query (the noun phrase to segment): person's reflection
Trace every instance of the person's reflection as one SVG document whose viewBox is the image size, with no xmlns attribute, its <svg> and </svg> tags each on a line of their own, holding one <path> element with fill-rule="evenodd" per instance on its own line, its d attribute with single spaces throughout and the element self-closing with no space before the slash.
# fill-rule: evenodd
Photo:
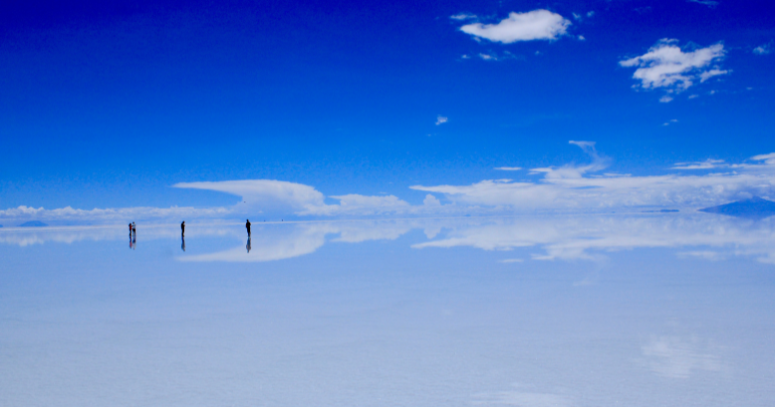
<svg viewBox="0 0 775 407">
<path fill-rule="evenodd" d="M 181 236 L 182 242 L 181 248 L 185 253 L 186 248 L 185 237 L 183 236 Z"/>
<path fill-rule="evenodd" d="M 136 249 L 136 233 L 134 233 L 132 238 L 131 245 L 132 249 Z"/>
<path fill-rule="evenodd" d="M 246 250 L 247 248 L 247 253 L 249 253 L 251 249 L 251 238 L 249 237 L 247 241 Z"/>
</svg>

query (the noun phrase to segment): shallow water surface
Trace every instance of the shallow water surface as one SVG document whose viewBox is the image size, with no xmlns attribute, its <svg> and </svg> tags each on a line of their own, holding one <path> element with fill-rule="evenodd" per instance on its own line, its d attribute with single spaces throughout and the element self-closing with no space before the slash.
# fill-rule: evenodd
<svg viewBox="0 0 775 407">
<path fill-rule="evenodd" d="M 775 406 L 775 253 L 775 221 L 738 219 L 709 214 L 640 214 L 496 218 L 427 219 L 254 223 L 250 242 L 242 225 L 189 222 L 183 243 L 177 225 L 139 225 L 134 244 L 122 226 L 0 229 L 0 406 L 300 406 L 469 405 L 562 406 Z"/>
</svg>

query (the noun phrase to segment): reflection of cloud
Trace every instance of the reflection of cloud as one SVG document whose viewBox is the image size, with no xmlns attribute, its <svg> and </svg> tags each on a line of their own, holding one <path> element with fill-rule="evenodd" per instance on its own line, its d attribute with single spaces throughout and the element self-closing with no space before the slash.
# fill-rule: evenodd
<svg viewBox="0 0 775 407">
<path fill-rule="evenodd" d="M 292 258 L 312 253 L 324 245 L 326 235 L 335 232 L 327 223 L 312 223 L 314 224 L 294 225 L 266 230 L 254 230 L 249 254 L 244 247 L 244 242 L 234 249 L 214 253 L 180 257 L 178 259 L 182 261 L 216 261 L 239 262 L 260 262 Z"/>
<path fill-rule="evenodd" d="M 571 22 L 560 15 L 547 10 L 534 10 L 526 13 L 510 12 L 509 17 L 496 24 L 489 24 L 475 23 L 462 26 L 460 30 L 475 37 L 487 39 L 494 42 L 511 43 L 519 41 L 542 40 L 554 40 L 565 33 Z"/>
<path fill-rule="evenodd" d="M 743 222 L 730 218 L 700 215 L 630 216 L 587 215 L 583 216 L 560 216 L 537 218 L 518 217 L 512 218 L 487 218 L 483 220 L 445 224 L 449 230 L 443 238 L 413 245 L 414 249 L 431 248 L 473 247 L 490 251 L 509 251 L 517 248 L 540 247 L 545 253 L 533 254 L 535 260 L 574 259 L 598 259 L 601 253 L 642 248 L 663 248 L 684 249 L 681 255 L 715 260 L 735 255 L 755 256 L 760 262 L 775 263 L 775 220 L 769 219 L 757 222 Z M 698 248 L 698 250 L 684 250 L 687 248 Z"/>
<path fill-rule="evenodd" d="M 473 403 L 475 405 L 500 405 L 526 407 L 563 407 L 572 405 L 567 397 L 560 395 L 545 393 L 531 392 L 515 390 L 504 391 L 484 393 L 477 394 Z"/>
<path fill-rule="evenodd" d="M 235 248 L 221 252 L 191 256 L 179 257 L 180 261 L 217 261 L 240 262 L 259 262 L 286 259 L 313 253 L 325 244 L 329 235 L 340 235 L 332 240 L 336 242 L 357 243 L 373 240 L 394 240 L 418 225 L 408 221 L 397 222 L 393 221 L 348 221 L 346 222 L 303 222 L 283 225 L 279 227 L 267 228 L 254 231 L 249 254 L 245 249 L 243 243 Z"/>
<path fill-rule="evenodd" d="M 764 263 L 775 263 L 775 217 L 756 221 L 742 221 L 735 218 L 695 213 L 690 215 L 678 214 L 605 215 L 597 214 L 518 217 L 427 218 L 310 222 L 254 223 L 252 249 L 248 256 L 244 248 L 245 229 L 243 224 L 190 224 L 187 228 L 186 237 L 219 236 L 234 239 L 237 248 L 227 252 L 189 256 L 181 259 L 189 261 L 264 261 L 295 257 L 314 252 L 327 242 L 354 243 L 377 240 L 394 240 L 412 230 L 422 230 L 428 240 L 412 245 L 415 249 L 433 248 L 473 247 L 489 251 L 511 251 L 518 248 L 535 248 L 541 252 L 509 257 L 504 263 L 521 262 L 523 258 L 538 260 L 600 259 L 604 253 L 642 248 L 677 249 L 677 256 L 719 261 L 734 256 L 751 256 Z M 0 229 L 0 243 L 24 246 L 48 242 L 71 243 L 81 241 L 124 240 L 128 237 L 125 226 L 103 226 L 99 227 L 63 227 Z M 180 234 L 179 224 L 141 225 L 137 228 L 140 240 L 179 238 Z"/>
<path fill-rule="evenodd" d="M 642 347 L 642 353 L 646 360 L 647 365 L 658 374 L 670 378 L 687 378 L 695 371 L 720 371 L 722 366 L 717 355 L 713 353 L 712 346 L 693 337 L 689 339 L 673 336 L 653 337 L 650 342 Z"/>
<path fill-rule="evenodd" d="M 70 244 L 83 241 L 99 241 L 126 240 L 128 236 L 127 226 L 84 226 L 29 228 L 6 228 L 0 229 L 0 244 L 24 246 L 43 244 L 47 242 Z M 189 224 L 187 229 L 186 236 L 192 238 L 207 236 L 219 236 L 238 235 L 240 231 L 240 225 L 217 224 Z M 179 224 L 139 224 L 138 229 L 138 236 L 142 241 L 159 239 L 176 238 L 180 236 Z"/>
</svg>

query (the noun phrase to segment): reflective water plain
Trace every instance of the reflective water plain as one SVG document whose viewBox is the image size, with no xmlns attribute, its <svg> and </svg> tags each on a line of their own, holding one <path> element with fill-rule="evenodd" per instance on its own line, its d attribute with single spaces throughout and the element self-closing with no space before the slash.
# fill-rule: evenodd
<svg viewBox="0 0 775 407">
<path fill-rule="evenodd" d="M 138 225 L 134 243 L 125 226 L 0 229 L 0 406 L 298 406 L 382 406 L 386 405 L 461 406 L 775 406 L 775 228 L 774 219 L 750 220 L 707 214 L 665 214 L 546 216 L 254 223 L 250 241 L 242 224 L 187 222 L 185 241 L 181 239 L 179 225 Z"/>
</svg>

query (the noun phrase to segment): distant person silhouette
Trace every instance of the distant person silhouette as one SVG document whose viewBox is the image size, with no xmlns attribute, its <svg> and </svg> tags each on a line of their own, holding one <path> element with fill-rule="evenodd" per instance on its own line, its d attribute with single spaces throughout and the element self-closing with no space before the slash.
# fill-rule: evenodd
<svg viewBox="0 0 775 407">
<path fill-rule="evenodd" d="M 185 234 L 185 222 L 184 220 L 181 224 L 181 235 L 184 236 Z"/>
<path fill-rule="evenodd" d="M 246 227 L 249 238 L 251 235 L 251 224 L 248 218 L 246 222 Z"/>
<path fill-rule="evenodd" d="M 182 242 L 181 249 L 185 252 L 186 249 L 185 238 L 186 237 L 182 236 Z"/>
<path fill-rule="evenodd" d="M 252 247 L 251 244 L 251 239 L 252 238 L 248 237 L 246 248 L 247 249 L 247 253 L 249 253 Z"/>
<path fill-rule="evenodd" d="M 129 233 L 130 239 L 131 241 L 132 229 L 132 223 L 129 223 L 128 225 L 129 229 Z"/>
</svg>

